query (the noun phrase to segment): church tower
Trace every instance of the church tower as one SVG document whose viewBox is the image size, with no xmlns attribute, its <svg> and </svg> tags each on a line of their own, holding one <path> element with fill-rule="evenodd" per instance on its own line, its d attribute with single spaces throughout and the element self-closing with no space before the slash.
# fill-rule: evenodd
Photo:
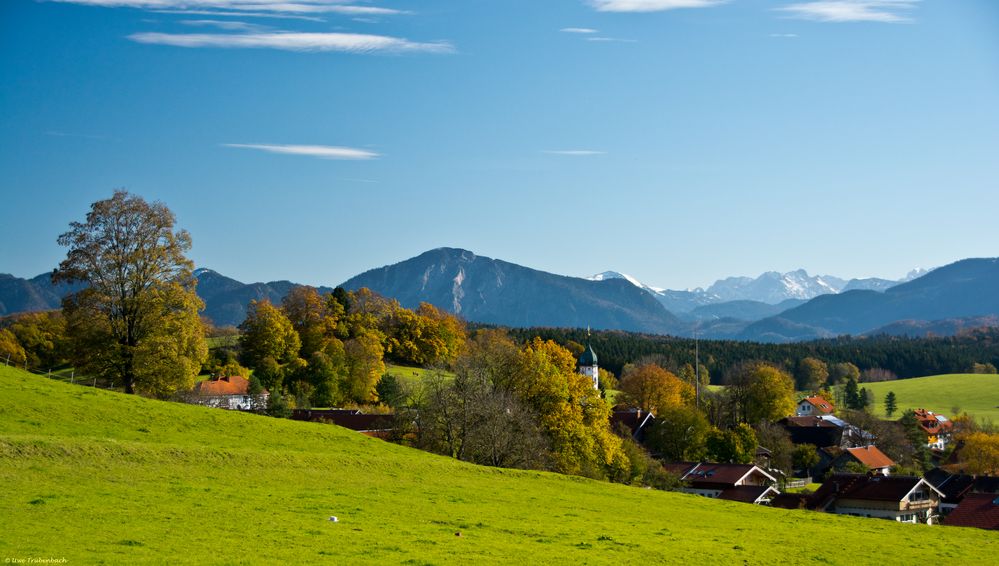
<svg viewBox="0 0 999 566">
<path fill-rule="evenodd" d="M 578 359 L 578 370 L 580 374 L 589 377 L 592 381 L 594 389 L 599 389 L 599 375 L 598 358 L 591 345 L 588 343 L 586 348 Z"/>
</svg>

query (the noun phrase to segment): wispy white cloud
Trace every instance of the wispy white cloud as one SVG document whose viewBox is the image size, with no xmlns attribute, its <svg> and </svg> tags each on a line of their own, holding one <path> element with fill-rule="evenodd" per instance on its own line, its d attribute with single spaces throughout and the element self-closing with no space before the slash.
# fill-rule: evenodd
<svg viewBox="0 0 999 566">
<path fill-rule="evenodd" d="M 607 152 L 594 150 L 585 150 L 578 149 L 574 150 L 544 150 L 542 153 L 554 155 L 569 156 L 588 156 L 605 155 Z"/>
<path fill-rule="evenodd" d="M 726 3 L 729 0 L 589 0 L 589 4 L 598 11 L 605 12 L 656 12 L 684 8 L 702 8 L 711 7 Z"/>
<path fill-rule="evenodd" d="M 234 148 L 253 149 L 272 153 L 307 156 L 332 160 L 368 160 L 380 157 L 378 153 L 366 150 L 348 147 L 313 145 L 287 145 L 265 144 L 239 144 L 228 143 L 220 145 L 225 147 Z"/>
<path fill-rule="evenodd" d="M 867 22 L 900 23 L 912 22 L 912 19 L 900 12 L 915 8 L 920 0 L 823 0 L 797 3 L 778 8 L 776 10 L 788 13 L 791 17 L 826 22 Z"/>
<path fill-rule="evenodd" d="M 565 33 L 584 34 L 593 34 L 598 33 L 599 30 L 594 29 L 590 28 L 572 27 L 561 28 L 560 31 Z"/>
<path fill-rule="evenodd" d="M 799 35 L 794 33 L 771 33 L 768 37 L 775 38 L 795 38 L 799 37 Z"/>
<path fill-rule="evenodd" d="M 281 19 L 311 21 L 318 22 L 325 22 L 326 20 L 321 17 L 289 14 L 240 11 L 195 10 L 152 10 L 153 13 L 166 14 L 195 15 L 203 16 L 226 17 L 255 18 Z"/>
<path fill-rule="evenodd" d="M 264 26 L 239 21 L 225 20 L 180 20 L 181 24 L 194 27 L 214 27 L 220 29 L 231 31 L 259 31 L 267 28 Z"/>
<path fill-rule="evenodd" d="M 400 38 L 377 35 L 345 33 L 308 33 L 286 32 L 231 34 L 179 34 L 152 32 L 130 34 L 128 38 L 138 43 L 166 45 L 190 48 L 210 47 L 223 48 L 266 48 L 290 51 L 308 52 L 387 53 L 419 52 L 434 53 L 450 53 L 455 50 L 450 43 L 444 41 L 434 42 L 414 42 Z"/>
<path fill-rule="evenodd" d="M 333 13 L 347 15 L 392 15 L 409 13 L 401 10 L 356 4 L 350 0 L 167 0 L 50 0 L 55 2 L 114 8 L 133 8 L 155 10 L 176 10 L 190 12 L 206 9 L 303 14 Z"/>
</svg>

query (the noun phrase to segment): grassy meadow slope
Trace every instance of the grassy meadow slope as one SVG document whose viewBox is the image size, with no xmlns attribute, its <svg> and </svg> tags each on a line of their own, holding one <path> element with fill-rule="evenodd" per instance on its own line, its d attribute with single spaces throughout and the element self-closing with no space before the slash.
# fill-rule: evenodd
<svg viewBox="0 0 999 566">
<path fill-rule="evenodd" d="M 884 398 L 890 390 L 895 392 L 899 410 L 923 408 L 950 416 L 954 407 L 958 407 L 961 412 L 966 412 L 978 418 L 989 419 L 999 424 L 999 375 L 977 374 L 948 374 L 884 382 L 862 384 L 866 388 L 874 393 L 874 405 L 872 409 L 875 414 L 884 417 Z"/>
<path fill-rule="evenodd" d="M 58 382 L 0 366 L 0 556 L 14 558 L 66 558 L 70 564 L 141 562 L 218 563 L 597 563 L 647 560 L 653 563 L 794 563 L 814 561 L 838 564 L 928 562 L 989 563 L 999 551 L 999 537 L 985 531 L 897 524 L 885 521 L 763 508 L 542 473 L 504 470 L 474 466 L 376 440 L 333 426 L 289 421 L 156 401 Z M 821 552 L 803 552 L 802 541 L 836 541 Z"/>
</svg>

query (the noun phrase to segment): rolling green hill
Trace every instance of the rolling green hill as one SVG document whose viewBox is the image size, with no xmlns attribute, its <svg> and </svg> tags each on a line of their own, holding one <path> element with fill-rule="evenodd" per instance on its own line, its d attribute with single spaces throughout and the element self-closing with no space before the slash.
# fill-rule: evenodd
<svg viewBox="0 0 999 566">
<path fill-rule="evenodd" d="M 875 394 L 873 412 L 884 417 L 884 397 L 890 390 L 895 392 L 899 410 L 923 408 L 951 416 L 953 407 L 958 407 L 961 412 L 966 412 L 978 418 L 987 418 L 999 423 L 999 375 L 975 374 L 948 374 L 886 382 L 862 384 Z"/>
<path fill-rule="evenodd" d="M 0 366 L 0 556 L 14 558 L 66 558 L 69 564 L 155 562 L 202 563 L 524 563 L 602 563 L 645 560 L 654 563 L 829 563 L 838 564 L 926 562 L 989 563 L 999 551 L 999 537 L 981 530 L 896 524 L 885 521 L 763 508 L 549 474 L 479 467 L 376 440 L 334 426 L 297 422 L 156 401 L 59 382 Z M 836 541 L 817 552 L 806 541 Z"/>
</svg>

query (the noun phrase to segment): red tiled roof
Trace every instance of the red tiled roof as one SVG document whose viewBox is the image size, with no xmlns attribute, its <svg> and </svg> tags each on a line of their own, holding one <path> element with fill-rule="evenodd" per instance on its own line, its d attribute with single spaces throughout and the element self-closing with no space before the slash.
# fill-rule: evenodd
<svg viewBox="0 0 999 566">
<path fill-rule="evenodd" d="M 832 404 L 824 398 L 820 396 L 814 396 L 810 397 L 806 397 L 803 401 L 807 401 L 823 413 L 827 414 L 831 414 L 833 412 L 834 408 Z"/>
<path fill-rule="evenodd" d="M 962 501 L 944 520 L 944 524 L 950 526 L 976 527 L 982 529 L 999 530 L 999 498 L 994 494 L 971 493 L 966 495 Z"/>
<path fill-rule="evenodd" d="M 857 461 L 871 469 L 889 468 L 895 465 L 893 461 L 875 446 L 871 445 L 870 446 L 854 448 L 847 448 L 846 451 Z"/>
<path fill-rule="evenodd" d="M 194 392 L 199 395 L 204 396 L 246 395 L 248 390 L 249 384 L 248 380 L 240 376 L 233 376 L 229 377 L 214 378 L 200 382 L 195 385 Z"/>
<path fill-rule="evenodd" d="M 938 415 L 932 411 L 921 409 L 916 409 L 914 413 L 918 423 L 921 428 L 926 434 L 931 435 L 943 434 L 951 432 L 954 424 L 948 419 L 940 420 Z"/>
</svg>

